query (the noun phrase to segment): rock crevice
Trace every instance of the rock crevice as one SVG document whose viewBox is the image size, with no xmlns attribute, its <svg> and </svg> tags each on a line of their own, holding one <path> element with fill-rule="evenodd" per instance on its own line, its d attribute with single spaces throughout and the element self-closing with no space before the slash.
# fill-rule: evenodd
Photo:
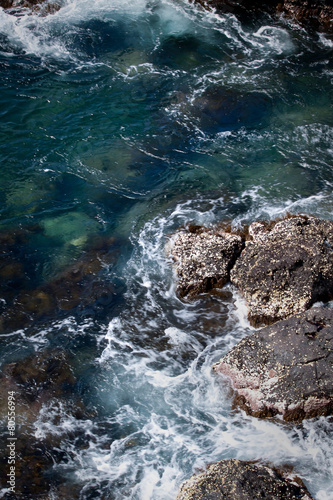
<svg viewBox="0 0 333 500">
<path fill-rule="evenodd" d="M 235 404 L 256 417 L 271 417 L 279 415 L 286 421 L 296 421 L 321 415 L 330 415 L 333 411 L 332 343 L 333 339 L 333 309 L 326 307 L 309 309 L 318 301 L 328 301 L 333 298 L 333 222 L 304 215 L 296 215 L 269 222 L 254 222 L 242 236 L 215 229 L 215 230 L 194 226 L 177 234 L 172 249 L 178 280 L 178 294 L 183 297 L 209 291 L 212 287 L 222 287 L 228 280 L 240 290 L 246 300 L 248 308 L 248 317 L 253 326 L 269 325 L 244 339 L 214 366 L 215 370 L 231 379 L 235 394 Z"/>
</svg>

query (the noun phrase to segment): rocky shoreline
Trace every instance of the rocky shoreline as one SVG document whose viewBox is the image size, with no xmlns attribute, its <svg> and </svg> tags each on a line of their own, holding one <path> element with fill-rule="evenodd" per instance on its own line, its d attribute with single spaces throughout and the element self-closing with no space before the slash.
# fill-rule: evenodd
<svg viewBox="0 0 333 500">
<path fill-rule="evenodd" d="M 298 23 L 308 29 L 324 32 L 328 34 L 333 34 L 333 4 L 332 0 L 271 0 L 266 2 L 262 2 L 258 0 L 190 0 L 201 5 L 205 8 L 213 8 L 222 13 L 230 13 L 235 15 L 246 22 L 252 16 L 256 17 L 259 13 L 268 13 L 272 15 L 284 17 Z M 13 14 L 19 16 L 28 13 L 37 13 L 43 16 L 57 12 L 62 7 L 62 0 L 53 1 L 49 0 L 0 0 L 0 7 L 7 9 Z"/>
<path fill-rule="evenodd" d="M 298 23 L 306 28 L 331 34 L 333 33 L 333 4 L 332 0 L 272 0 L 265 2 L 257 0 L 193 0 L 207 8 L 211 7 L 217 10 L 218 12 L 234 14 L 242 20 L 247 21 L 252 16 L 256 17 L 260 13 L 268 13 L 272 15 L 284 17 Z"/>
<path fill-rule="evenodd" d="M 245 298 L 248 309 L 248 318 L 254 327 L 263 327 L 246 337 L 213 366 L 215 373 L 224 376 L 232 385 L 235 406 L 258 418 L 279 418 L 287 422 L 301 422 L 304 418 L 333 415 L 333 308 L 323 305 L 333 299 L 333 222 L 303 214 L 299 214 L 268 222 L 255 222 L 239 231 L 232 232 L 230 228 L 219 226 L 210 229 L 193 225 L 181 230 L 172 237 L 171 252 L 177 278 L 177 293 L 182 299 L 190 300 L 198 294 L 222 287 L 228 282 L 232 283 Z M 204 473 L 184 483 L 177 500 L 204 498 L 222 499 L 239 489 L 236 497 L 246 499 L 261 498 L 259 491 L 261 487 L 271 499 L 288 498 L 300 498 L 298 494 L 285 490 L 281 495 L 275 486 L 275 493 L 269 492 L 270 485 L 259 486 L 254 482 L 248 492 L 248 483 L 238 482 L 238 477 L 249 464 L 237 461 L 231 465 L 235 470 L 228 479 L 228 467 L 223 466 L 224 461 L 209 467 Z M 247 481 L 254 481 L 258 474 L 251 473 Z M 303 493 L 302 498 L 311 498 L 308 493 Z"/>
<path fill-rule="evenodd" d="M 301 422 L 304 418 L 333 415 L 332 343 L 333 309 L 326 307 L 312 307 L 319 301 L 327 302 L 333 299 L 333 236 L 332 222 L 301 215 L 271 222 L 256 222 L 238 234 L 225 227 L 210 229 L 192 225 L 178 234 L 172 250 L 178 277 L 178 294 L 182 299 L 195 297 L 231 282 L 243 295 L 249 306 L 249 320 L 253 326 L 262 328 L 243 340 L 214 366 L 215 375 L 234 387 L 234 405 L 256 418 L 278 418 L 286 422 Z M 36 227 L 19 233 L 1 234 L 2 251 L 1 287 L 7 295 L 1 304 L 0 332 L 5 334 L 19 328 L 37 328 L 55 318 L 73 315 L 82 318 L 112 315 L 112 307 L 117 307 L 123 286 L 104 281 L 104 268 L 116 260 L 121 245 L 108 237 L 87 245 L 74 262 L 43 283 L 36 283 L 22 263 L 19 254 L 31 237 L 46 228 Z M 47 498 L 57 489 L 63 498 L 78 497 L 80 492 L 61 485 L 57 476 L 49 482 L 51 466 L 65 461 L 59 442 L 46 437 L 38 441 L 31 433 L 44 404 L 49 411 L 58 406 L 66 409 L 67 414 L 84 423 L 90 416 L 78 394 L 79 381 L 72 368 L 73 359 L 61 348 L 44 351 L 5 365 L 0 376 L 2 382 L 1 399 L 5 403 L 9 389 L 17 394 L 17 412 L 24 416 L 21 431 L 22 436 L 17 449 L 24 465 L 17 470 L 17 488 L 29 497 Z M 307 499 L 312 498 L 299 478 L 266 464 L 233 460 L 225 460 L 208 466 L 207 470 L 185 482 L 178 495 L 178 500 L 234 498 Z M 333 0 L 275 0 L 265 4 L 256 0 L 193 0 L 205 6 L 210 5 L 220 12 L 233 13 L 248 22 L 250 16 L 265 12 L 295 20 L 308 29 L 333 34 Z M 224 92 L 213 87 L 193 102 L 194 114 L 208 130 L 223 130 L 235 121 L 232 106 L 240 101 L 238 122 L 250 127 L 267 114 L 271 102 L 260 92 L 245 94 L 235 91 L 224 100 Z M 16 17 L 31 14 L 46 15 L 56 13 L 64 3 L 60 0 L 0 0 L 0 6 Z M 81 435 L 73 436 L 82 448 L 90 445 Z M 249 118 L 243 117 L 244 108 Z M 2 411 L 8 410 L 3 402 Z M 5 465 L 5 452 L 1 462 Z"/>
<path fill-rule="evenodd" d="M 211 229 L 198 226 L 191 226 L 186 230 L 182 230 L 174 237 L 171 252 L 174 261 L 177 278 L 177 292 L 180 297 L 192 296 L 216 288 L 220 288 L 229 281 L 239 289 L 247 302 L 248 308 L 248 319 L 254 327 L 272 324 L 307 310 L 317 301 L 327 302 L 333 299 L 333 222 L 301 214 L 296 216 L 289 215 L 285 218 L 269 222 L 255 222 L 237 233 L 219 226 Z"/>
</svg>

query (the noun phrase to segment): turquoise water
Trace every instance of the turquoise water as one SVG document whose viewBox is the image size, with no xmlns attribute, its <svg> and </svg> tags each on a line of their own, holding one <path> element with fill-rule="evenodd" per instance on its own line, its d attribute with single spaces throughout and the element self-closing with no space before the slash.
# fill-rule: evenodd
<svg viewBox="0 0 333 500">
<path fill-rule="evenodd" d="M 333 41 L 318 33 L 308 34 L 300 27 L 264 16 L 241 23 L 235 17 L 202 10 L 184 1 L 67 0 L 56 14 L 43 18 L 36 15 L 14 16 L 0 9 L 0 142 L 1 176 L 0 190 L 1 366 L 17 393 L 17 498 L 78 499 L 173 499 L 182 481 L 207 464 L 224 458 L 265 459 L 278 466 L 289 464 L 301 476 L 316 500 L 332 500 L 332 419 L 320 418 L 295 426 L 256 420 L 232 409 L 228 384 L 212 374 L 211 365 L 252 329 L 245 319 L 243 302 L 232 287 L 187 303 L 176 298 L 172 266 L 165 247 L 176 228 L 191 223 L 211 225 L 221 220 L 231 220 L 234 225 L 303 211 L 332 220 L 333 152 L 332 80 L 333 76 Z M 1 391 L 2 435 L 6 438 L 7 384 Z M 1 463 L 1 498 L 11 498 L 6 490 L 6 460 Z M 25 379 L 10 371 L 9 362 L 28 372 Z M 32 463 L 26 470 L 21 463 Z"/>
</svg>

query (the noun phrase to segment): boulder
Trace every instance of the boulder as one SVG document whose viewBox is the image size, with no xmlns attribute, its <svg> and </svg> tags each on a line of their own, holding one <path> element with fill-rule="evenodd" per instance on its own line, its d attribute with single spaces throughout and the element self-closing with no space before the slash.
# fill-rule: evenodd
<svg viewBox="0 0 333 500">
<path fill-rule="evenodd" d="M 254 222 L 249 229 L 251 240 L 246 242 L 245 248 L 230 274 L 231 282 L 238 287 L 246 299 L 249 309 L 248 318 L 253 326 L 266 325 L 304 311 L 317 301 L 327 301 L 332 299 L 333 295 L 333 222 L 303 215 L 299 215 L 270 223 Z"/>
<path fill-rule="evenodd" d="M 205 7 L 209 6 L 215 8 L 218 12 L 225 13 L 230 13 L 240 18 L 240 20 L 246 22 L 252 17 L 260 13 L 266 12 L 270 14 L 280 15 L 282 14 L 288 18 L 298 22 L 302 25 L 309 28 L 329 33 L 333 33 L 333 4 L 332 0 L 269 0 L 265 1 L 257 0 L 193 0 Z"/>
<path fill-rule="evenodd" d="M 176 272 L 178 280 L 177 287 L 177 292 L 180 297 L 191 296 L 216 288 L 220 288 L 229 281 L 230 270 L 241 251 L 242 245 L 242 240 L 240 236 L 227 233 L 222 230 L 218 230 L 214 231 L 200 226 L 190 226 L 188 230 L 180 231 L 176 236 L 171 249 L 171 254 L 175 262 Z"/>
<path fill-rule="evenodd" d="M 221 461 L 211 465 L 203 472 L 192 477 L 183 483 L 177 496 L 177 500 L 258 500 L 264 498 L 272 500 L 294 500 L 298 499 L 307 500 L 312 500 L 311 496 L 300 479 L 297 477 L 263 464 L 230 459 Z"/>
<path fill-rule="evenodd" d="M 0 0 L 0 7 L 10 11 L 10 14 L 19 15 L 27 12 L 34 12 L 39 14 L 43 16 L 57 12 L 61 7 L 61 0 L 57 2 L 53 2 L 48 0 Z"/>
<path fill-rule="evenodd" d="M 313 29 L 329 33 L 333 33 L 333 5 L 332 0 L 285 0 L 279 4 L 278 3 L 277 11 L 297 21 L 301 24 L 312 27 Z"/>
<path fill-rule="evenodd" d="M 332 415 L 333 408 L 333 308 L 315 307 L 310 310 L 262 329 L 245 338 L 212 367 L 216 372 L 229 376 L 236 394 L 234 403 L 249 414 L 258 417 L 271 417 L 280 414 L 285 421 L 300 421 L 305 418 Z"/>
</svg>

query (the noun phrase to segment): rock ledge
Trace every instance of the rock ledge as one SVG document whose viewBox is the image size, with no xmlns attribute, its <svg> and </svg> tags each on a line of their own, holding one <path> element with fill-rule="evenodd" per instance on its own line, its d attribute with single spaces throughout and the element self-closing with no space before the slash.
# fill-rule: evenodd
<svg viewBox="0 0 333 500">
<path fill-rule="evenodd" d="M 175 240 L 171 249 L 171 254 L 175 262 L 176 271 L 178 280 L 177 287 L 177 292 L 180 297 L 193 296 L 217 287 L 220 288 L 228 282 L 230 278 L 230 270 L 241 251 L 242 243 L 240 236 L 227 233 L 223 231 L 215 231 L 199 226 L 190 226 L 189 230 L 179 232 L 176 236 Z"/>
<path fill-rule="evenodd" d="M 236 500 L 257 500 L 265 498 L 272 500 L 313 500 L 300 479 L 295 476 L 291 477 L 287 477 L 285 473 L 274 468 L 261 464 L 231 459 L 229 460 L 224 460 L 209 466 L 205 472 L 192 477 L 183 483 L 177 496 L 177 500 L 225 500 L 229 499 Z"/>
<path fill-rule="evenodd" d="M 300 421 L 305 418 L 329 415 L 333 413 L 333 309 L 325 308 L 313 308 L 308 311 L 260 330 L 245 338 L 217 363 L 213 367 L 215 371 L 229 377 L 236 392 L 235 403 L 249 414 L 258 417 L 271 417 L 280 414 L 285 421 Z"/>
<path fill-rule="evenodd" d="M 252 240 L 247 242 L 241 256 L 237 261 L 231 273 L 231 282 L 240 289 L 246 300 L 249 308 L 248 318 L 253 326 L 273 323 L 304 311 L 317 301 L 330 301 L 333 297 L 333 222 L 303 215 L 299 215 L 270 223 L 256 222 L 249 227 L 249 233 Z"/>
</svg>

